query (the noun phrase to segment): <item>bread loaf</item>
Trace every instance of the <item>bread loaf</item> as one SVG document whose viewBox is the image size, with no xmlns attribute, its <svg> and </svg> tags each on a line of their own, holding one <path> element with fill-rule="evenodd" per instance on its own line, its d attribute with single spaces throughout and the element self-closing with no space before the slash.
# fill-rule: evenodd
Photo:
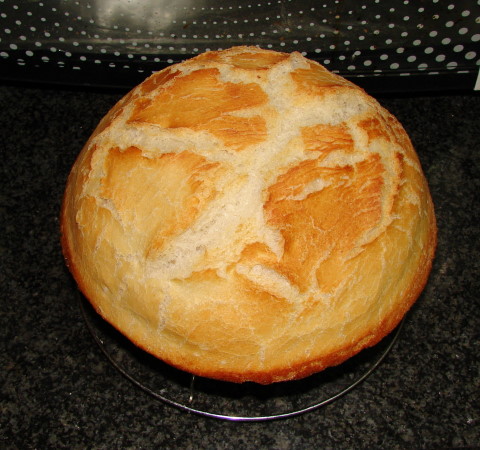
<svg viewBox="0 0 480 450">
<path fill-rule="evenodd" d="M 422 291 L 428 277 L 436 244 L 436 225 L 431 197 L 418 158 L 406 133 L 398 121 L 363 90 L 298 53 L 286 54 L 249 47 L 236 47 L 224 51 L 208 52 L 153 74 L 116 104 L 100 123 L 76 160 L 68 179 L 61 214 L 62 245 L 66 261 L 79 286 L 98 313 L 140 347 L 173 366 L 201 376 L 236 382 L 252 381 L 263 384 L 301 378 L 341 362 L 379 341 L 394 328 Z"/>
</svg>

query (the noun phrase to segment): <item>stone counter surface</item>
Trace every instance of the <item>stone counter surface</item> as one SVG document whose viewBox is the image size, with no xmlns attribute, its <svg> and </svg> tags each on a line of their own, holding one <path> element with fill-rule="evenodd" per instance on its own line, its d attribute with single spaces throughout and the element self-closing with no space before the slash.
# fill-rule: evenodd
<svg viewBox="0 0 480 450">
<path fill-rule="evenodd" d="M 396 346 L 374 373 L 348 394 L 320 409 L 290 419 L 259 423 L 239 423 L 222 421 L 189 414 L 156 400 L 126 379 L 106 360 L 87 330 L 78 305 L 75 286 L 63 262 L 59 240 L 59 212 L 63 190 L 71 165 L 98 121 L 124 92 L 117 92 L 13 86 L 0 86 L 1 167 L 0 212 L 1 235 L 0 258 L 0 447 L 9 449 L 48 448 L 207 448 L 211 449 L 400 448 L 462 448 L 480 446 L 480 134 L 480 97 L 474 95 L 398 97 L 379 98 L 380 102 L 398 117 L 408 131 L 419 154 L 434 197 L 439 230 L 437 255 L 428 285 L 407 318 Z"/>
</svg>

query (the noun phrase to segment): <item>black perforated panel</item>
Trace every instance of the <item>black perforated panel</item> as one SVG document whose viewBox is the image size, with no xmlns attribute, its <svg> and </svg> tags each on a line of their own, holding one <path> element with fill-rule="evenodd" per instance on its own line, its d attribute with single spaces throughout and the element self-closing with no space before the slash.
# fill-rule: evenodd
<svg viewBox="0 0 480 450">
<path fill-rule="evenodd" d="M 361 78 L 374 78 L 377 85 L 388 83 L 390 90 L 428 87 L 473 89 L 480 64 L 480 0 L 402 0 L 396 1 L 374 0 L 300 0 L 251 1 L 215 0 L 94 0 L 89 1 L 55 0 L 36 1 L 0 0 L 0 60 L 2 64 L 1 78 L 82 84 L 132 86 L 154 71 L 207 50 L 215 50 L 237 45 L 254 45 L 281 51 L 297 51 L 324 64 L 328 68 L 361 83 Z"/>
</svg>

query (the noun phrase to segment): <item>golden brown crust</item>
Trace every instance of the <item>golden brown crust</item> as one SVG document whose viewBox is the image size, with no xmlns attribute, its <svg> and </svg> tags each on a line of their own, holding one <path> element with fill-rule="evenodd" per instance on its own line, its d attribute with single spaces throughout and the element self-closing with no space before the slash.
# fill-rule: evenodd
<svg viewBox="0 0 480 450">
<path fill-rule="evenodd" d="M 100 123 L 76 161 L 67 183 L 61 215 L 62 246 L 68 265 L 79 286 L 99 313 L 140 347 L 177 367 L 199 375 L 231 381 L 267 383 L 300 378 L 341 362 L 385 337 L 399 322 L 420 294 L 427 280 L 436 245 L 436 227 L 432 200 L 415 151 L 398 121 L 358 87 L 296 53 L 286 54 L 244 46 L 223 51 L 206 53 L 152 75 L 115 105 Z"/>
</svg>

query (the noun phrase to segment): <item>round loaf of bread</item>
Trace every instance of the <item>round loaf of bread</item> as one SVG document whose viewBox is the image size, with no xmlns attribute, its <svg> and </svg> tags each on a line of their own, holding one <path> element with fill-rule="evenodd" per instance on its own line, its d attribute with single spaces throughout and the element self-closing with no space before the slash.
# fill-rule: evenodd
<svg viewBox="0 0 480 450">
<path fill-rule="evenodd" d="M 417 156 L 404 129 L 394 117 L 357 86 L 297 53 L 286 54 L 249 47 L 237 47 L 222 51 L 206 53 L 153 74 L 116 104 L 100 123 L 78 157 L 69 177 L 61 214 L 62 244 L 67 263 L 79 286 L 98 313 L 140 347 L 173 366 L 198 375 L 235 382 L 252 381 L 264 384 L 300 378 L 341 362 L 377 342 L 394 329 L 422 291 L 430 270 L 436 244 L 435 216 L 429 190 Z"/>
</svg>

